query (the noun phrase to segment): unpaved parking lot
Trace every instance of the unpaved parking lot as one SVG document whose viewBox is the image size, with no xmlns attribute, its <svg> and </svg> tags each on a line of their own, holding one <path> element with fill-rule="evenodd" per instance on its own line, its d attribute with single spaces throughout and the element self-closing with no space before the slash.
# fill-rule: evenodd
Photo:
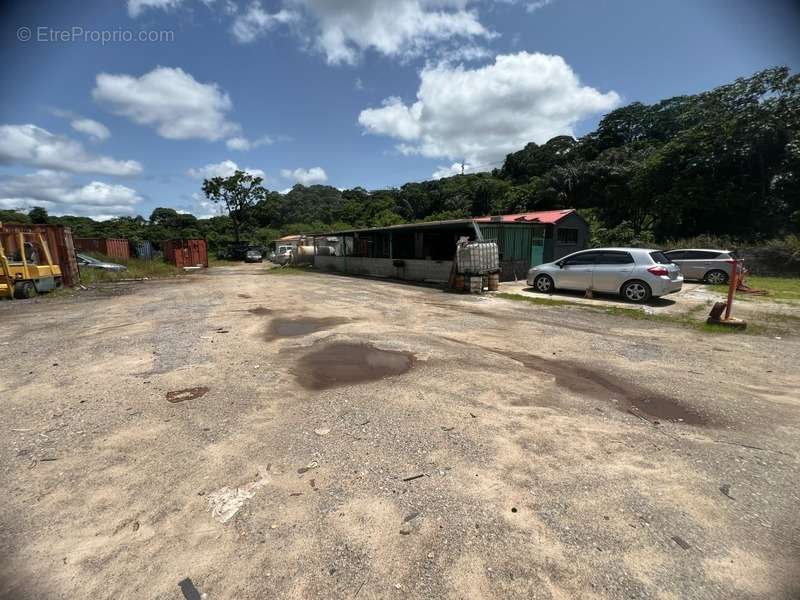
<svg viewBox="0 0 800 600">
<path fill-rule="evenodd" d="M 566 306 L 547 306 L 446 293 L 436 288 L 318 274 L 268 274 L 262 265 L 242 265 L 172 281 L 128 284 L 74 297 L 0 303 L 0 443 L 3 501 L 0 505 L 0 595 L 9 598 L 313 598 L 797 598 L 800 593 L 800 446 L 800 339 L 790 336 L 717 335 Z"/>
</svg>

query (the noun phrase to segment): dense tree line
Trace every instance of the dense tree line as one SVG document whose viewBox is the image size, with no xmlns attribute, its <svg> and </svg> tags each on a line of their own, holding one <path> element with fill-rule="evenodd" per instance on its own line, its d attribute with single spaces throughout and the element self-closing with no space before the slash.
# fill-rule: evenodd
<svg viewBox="0 0 800 600">
<path fill-rule="evenodd" d="M 216 248 L 238 237 L 261 245 L 283 234 L 388 225 L 407 222 L 569 207 L 578 208 L 591 222 L 595 240 L 606 244 L 664 240 L 710 234 L 752 241 L 783 236 L 800 230 L 800 77 L 785 68 L 772 68 L 703 93 L 671 98 L 652 105 L 636 102 L 607 114 L 594 131 L 577 140 L 568 136 L 558 136 L 541 145 L 533 143 L 507 156 L 502 167 L 490 173 L 469 174 L 372 191 L 357 188 L 341 191 L 331 186 L 294 186 L 286 195 L 264 189 L 259 178 L 245 179 L 250 188 L 245 204 L 232 204 L 227 200 L 242 201 L 239 188 L 220 178 L 204 182 L 203 189 L 209 199 L 223 203 L 229 215 L 204 220 L 166 208 L 155 209 L 148 219 L 123 217 L 103 222 L 80 217 L 50 217 L 38 207 L 26 215 L 0 210 L 0 221 L 51 221 L 69 225 L 80 237 L 122 237 L 159 241 L 177 237 L 205 237 Z"/>
</svg>

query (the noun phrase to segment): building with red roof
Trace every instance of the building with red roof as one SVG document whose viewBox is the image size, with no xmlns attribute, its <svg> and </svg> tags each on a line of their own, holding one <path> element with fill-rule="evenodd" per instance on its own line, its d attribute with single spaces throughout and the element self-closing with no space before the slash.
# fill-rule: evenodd
<svg viewBox="0 0 800 600">
<path fill-rule="evenodd" d="M 324 257 L 319 252 L 314 261 L 316 266 L 327 270 L 410 280 L 440 282 L 448 280 L 458 240 L 464 236 L 472 240 L 490 240 L 498 242 L 502 281 L 524 279 L 531 266 L 555 260 L 586 247 L 589 237 L 589 224 L 572 208 L 515 214 L 404 224 L 377 228 L 355 229 L 304 236 L 317 247 L 326 247 Z"/>
</svg>

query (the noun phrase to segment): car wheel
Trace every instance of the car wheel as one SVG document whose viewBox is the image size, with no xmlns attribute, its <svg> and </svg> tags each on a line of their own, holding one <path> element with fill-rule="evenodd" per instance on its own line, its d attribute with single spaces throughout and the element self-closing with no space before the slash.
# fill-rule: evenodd
<svg viewBox="0 0 800 600">
<path fill-rule="evenodd" d="M 727 283 L 729 278 L 728 274 L 721 270 L 712 270 L 707 273 L 704 278 L 705 283 L 712 285 L 722 285 Z"/>
<path fill-rule="evenodd" d="M 630 302 L 639 303 L 647 302 L 651 298 L 652 292 L 648 284 L 639 280 L 635 280 L 628 282 L 623 286 L 621 291 L 624 298 Z"/>
<path fill-rule="evenodd" d="M 547 275 L 540 275 L 535 278 L 534 283 L 534 287 L 537 292 L 544 293 L 551 293 L 555 288 L 553 279 Z"/>
<path fill-rule="evenodd" d="M 22 282 L 14 284 L 14 297 L 18 299 L 28 299 L 33 298 L 36 294 L 36 290 L 31 282 Z"/>
</svg>

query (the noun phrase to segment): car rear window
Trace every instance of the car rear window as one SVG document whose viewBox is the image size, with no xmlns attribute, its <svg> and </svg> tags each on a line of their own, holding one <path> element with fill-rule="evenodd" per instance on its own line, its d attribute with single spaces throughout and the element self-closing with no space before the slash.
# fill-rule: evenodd
<svg viewBox="0 0 800 600">
<path fill-rule="evenodd" d="M 673 262 L 663 252 L 659 251 L 649 253 L 654 262 L 658 264 L 670 264 Z"/>
</svg>

